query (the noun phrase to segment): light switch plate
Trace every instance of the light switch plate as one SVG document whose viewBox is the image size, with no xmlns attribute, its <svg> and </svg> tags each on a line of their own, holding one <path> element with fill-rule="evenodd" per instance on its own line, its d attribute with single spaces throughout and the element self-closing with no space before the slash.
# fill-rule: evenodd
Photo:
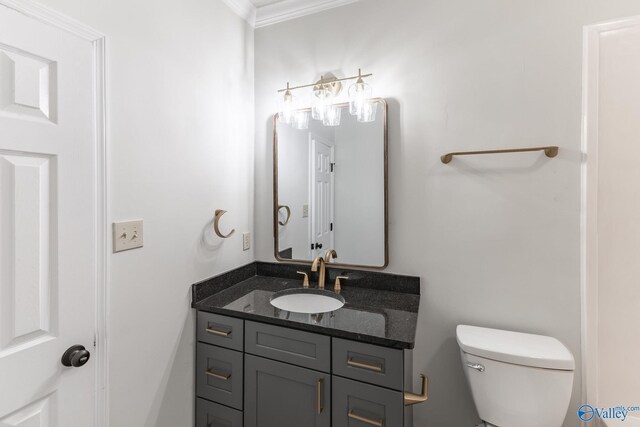
<svg viewBox="0 0 640 427">
<path fill-rule="evenodd" d="M 244 234 L 243 232 L 243 251 L 246 251 L 250 249 L 250 234 L 249 232 L 245 232 Z"/>
<path fill-rule="evenodd" d="M 133 220 L 135 221 L 119 222 L 113 224 L 113 249 L 114 253 L 143 247 L 143 220 Z"/>
</svg>

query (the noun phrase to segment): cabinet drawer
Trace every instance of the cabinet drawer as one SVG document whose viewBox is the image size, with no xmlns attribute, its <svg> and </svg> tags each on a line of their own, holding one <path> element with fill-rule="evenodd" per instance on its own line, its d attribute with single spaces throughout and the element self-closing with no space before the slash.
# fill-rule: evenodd
<svg viewBox="0 0 640 427">
<path fill-rule="evenodd" d="M 332 427 L 403 427 L 404 408 L 403 393 L 334 376 L 332 380 Z"/>
<path fill-rule="evenodd" d="M 198 311 L 197 336 L 198 341 L 216 345 L 239 351 L 243 351 L 243 320 L 200 311 Z"/>
<path fill-rule="evenodd" d="M 333 374 L 402 391 L 404 386 L 404 355 L 402 350 L 393 349 L 341 339 L 333 338 Z"/>
<path fill-rule="evenodd" d="M 328 373 L 331 367 L 330 338 L 322 335 L 247 321 L 245 326 L 246 330 L 245 337 L 245 352 L 292 364 L 309 368 Z"/>
<path fill-rule="evenodd" d="M 197 343 L 196 381 L 197 396 L 241 410 L 243 406 L 243 361 L 244 355 L 238 352 L 202 343 Z"/>
<path fill-rule="evenodd" d="M 196 427 L 243 427 L 243 416 L 242 412 L 208 401 L 204 399 L 198 398 L 196 405 Z"/>
</svg>

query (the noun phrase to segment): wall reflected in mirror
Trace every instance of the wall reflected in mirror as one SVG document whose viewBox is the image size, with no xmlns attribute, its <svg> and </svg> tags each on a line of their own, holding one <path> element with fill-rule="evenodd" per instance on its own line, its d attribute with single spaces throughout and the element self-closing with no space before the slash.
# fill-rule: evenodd
<svg viewBox="0 0 640 427">
<path fill-rule="evenodd" d="M 376 99 L 374 104 L 377 112 L 373 121 L 366 122 L 358 121 L 359 116 L 349 114 L 349 104 L 341 104 L 335 107 L 341 110 L 339 126 L 327 126 L 326 122 L 310 119 L 307 128 L 280 122 L 276 116 L 274 139 L 274 225 L 276 229 L 275 250 L 278 261 L 292 261 L 309 262 L 329 249 L 335 249 L 338 254 L 337 264 L 382 268 L 388 264 L 386 204 L 387 206 L 387 110 L 385 101 Z"/>
</svg>

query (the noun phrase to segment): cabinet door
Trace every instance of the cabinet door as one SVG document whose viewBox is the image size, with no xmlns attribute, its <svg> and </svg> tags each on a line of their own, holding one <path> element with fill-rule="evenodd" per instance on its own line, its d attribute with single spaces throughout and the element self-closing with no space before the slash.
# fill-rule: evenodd
<svg viewBox="0 0 640 427">
<path fill-rule="evenodd" d="M 333 427 L 403 427 L 404 411 L 403 393 L 363 383 L 334 376 L 333 381 Z"/>
<path fill-rule="evenodd" d="M 330 395 L 331 377 L 323 373 L 246 354 L 245 359 L 245 427 L 329 427 L 331 422 L 331 400 Z"/>
</svg>

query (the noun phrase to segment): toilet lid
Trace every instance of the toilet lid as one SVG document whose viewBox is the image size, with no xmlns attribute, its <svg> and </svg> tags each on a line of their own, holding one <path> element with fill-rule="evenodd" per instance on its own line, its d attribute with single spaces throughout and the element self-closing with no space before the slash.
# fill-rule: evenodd
<svg viewBox="0 0 640 427">
<path fill-rule="evenodd" d="M 463 325 L 458 325 L 456 333 L 459 346 L 466 353 L 498 361 L 526 366 L 542 368 L 573 371 L 575 367 L 574 359 L 569 349 L 558 340 L 551 337 Z"/>
</svg>

